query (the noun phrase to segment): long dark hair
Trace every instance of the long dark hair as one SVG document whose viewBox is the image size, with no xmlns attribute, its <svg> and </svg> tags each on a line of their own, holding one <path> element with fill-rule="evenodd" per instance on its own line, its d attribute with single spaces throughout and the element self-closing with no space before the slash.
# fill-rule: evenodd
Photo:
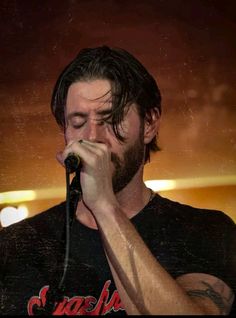
<svg viewBox="0 0 236 318">
<path fill-rule="evenodd" d="M 110 81 L 111 85 L 112 100 L 111 119 L 115 135 L 122 143 L 125 139 L 120 135 L 118 127 L 124 117 L 127 107 L 134 103 L 137 105 L 141 120 L 152 121 L 151 112 L 155 111 L 159 117 L 161 114 L 161 95 L 155 80 L 138 60 L 128 52 L 123 49 L 117 48 L 111 48 L 103 45 L 102 47 L 82 49 L 77 56 L 63 71 L 59 77 L 54 88 L 51 103 L 51 110 L 58 124 L 64 129 L 66 125 L 65 120 L 65 109 L 68 90 L 71 84 L 83 80 L 106 79 Z M 145 161 L 150 160 L 150 151 L 158 151 L 159 149 L 155 136 L 146 147 Z"/>
</svg>

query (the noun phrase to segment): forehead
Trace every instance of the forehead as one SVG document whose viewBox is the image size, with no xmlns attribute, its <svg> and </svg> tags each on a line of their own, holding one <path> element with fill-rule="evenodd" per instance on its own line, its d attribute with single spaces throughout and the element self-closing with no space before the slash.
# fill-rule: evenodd
<svg viewBox="0 0 236 318">
<path fill-rule="evenodd" d="M 111 99 L 112 95 L 111 90 L 111 85 L 109 81 L 104 79 L 98 79 L 96 80 L 86 81 L 82 81 L 74 83 L 70 86 L 68 91 L 67 98 L 66 107 L 67 105 L 67 110 L 73 110 L 73 108 L 77 108 L 78 106 L 82 108 L 87 108 L 96 109 L 105 106 L 111 105 Z"/>
</svg>

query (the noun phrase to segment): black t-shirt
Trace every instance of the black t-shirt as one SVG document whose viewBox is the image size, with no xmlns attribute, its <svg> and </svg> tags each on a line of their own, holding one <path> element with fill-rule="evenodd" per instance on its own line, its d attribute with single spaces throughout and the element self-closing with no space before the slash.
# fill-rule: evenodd
<svg viewBox="0 0 236 318">
<path fill-rule="evenodd" d="M 236 292 L 236 239 L 234 222 L 222 212 L 198 209 L 169 200 L 157 195 L 131 221 L 153 254 L 160 263 L 170 274 L 174 278 L 187 273 L 204 273 L 213 275 L 223 280 Z M 40 314 L 45 304 L 45 295 L 50 285 L 50 291 L 54 291 L 62 276 L 65 251 L 65 202 L 36 216 L 2 230 L 0 236 L 0 314 L 10 315 L 31 314 Z M 113 280 L 111 272 L 103 249 L 101 239 L 98 231 L 89 228 L 75 220 L 71 229 L 70 246 L 70 256 L 63 294 L 54 310 L 54 314 L 68 315 L 87 314 L 126 314 L 124 310 Z"/>
</svg>

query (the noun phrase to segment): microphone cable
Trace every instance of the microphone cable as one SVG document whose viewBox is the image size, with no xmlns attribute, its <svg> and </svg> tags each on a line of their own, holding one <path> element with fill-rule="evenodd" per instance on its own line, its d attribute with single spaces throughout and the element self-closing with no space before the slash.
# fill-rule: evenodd
<svg viewBox="0 0 236 318">
<path fill-rule="evenodd" d="M 64 283 L 68 267 L 69 262 L 70 246 L 70 236 L 72 225 L 75 215 L 77 205 L 81 198 L 82 191 L 81 189 L 80 182 L 79 178 L 80 178 L 78 169 L 76 172 L 76 174 L 70 185 L 70 173 L 71 173 L 70 169 L 66 168 L 66 224 L 65 239 L 66 243 L 65 250 L 65 257 L 64 261 L 63 274 L 60 282 L 57 289 L 62 290 L 63 288 L 63 283 Z"/>
<path fill-rule="evenodd" d="M 65 280 L 66 275 L 69 261 L 70 247 L 70 231 L 71 227 L 70 212 L 70 174 L 66 168 L 66 211 L 65 238 L 66 245 L 65 248 L 65 256 L 64 261 L 63 274 L 60 282 L 58 286 L 58 289 L 61 290 L 63 286 L 63 284 Z"/>
<path fill-rule="evenodd" d="M 56 309 L 56 304 L 58 305 L 61 300 L 63 300 L 64 293 L 65 289 L 64 283 L 66 278 L 66 275 L 68 270 L 70 251 L 70 236 L 72 225 L 75 215 L 76 207 L 82 196 L 82 192 L 80 182 L 80 177 L 78 168 L 75 175 L 70 185 L 70 176 L 71 170 L 66 165 L 66 209 L 65 232 L 65 252 L 63 269 L 63 273 L 60 281 L 57 287 L 49 287 L 49 288 L 46 294 L 46 301 L 44 307 L 39 307 L 34 309 L 34 314 L 39 315 L 51 315 Z"/>
</svg>

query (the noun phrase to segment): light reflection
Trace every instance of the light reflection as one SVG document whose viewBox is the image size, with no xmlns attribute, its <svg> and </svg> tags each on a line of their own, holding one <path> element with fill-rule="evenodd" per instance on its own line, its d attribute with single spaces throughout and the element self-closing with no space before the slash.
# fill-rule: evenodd
<svg viewBox="0 0 236 318">
<path fill-rule="evenodd" d="M 26 206 L 25 205 L 21 205 L 17 208 L 12 206 L 8 206 L 2 209 L 0 213 L 0 220 L 2 227 L 6 227 L 18 222 L 28 217 L 28 210 Z"/>
<path fill-rule="evenodd" d="M 20 191 L 12 191 L 0 193 L 0 204 L 5 204 L 21 202 L 30 201 L 35 200 L 36 196 L 36 194 L 34 190 L 22 190 Z"/>
<path fill-rule="evenodd" d="M 177 189 L 187 189 L 203 187 L 225 186 L 236 185 L 236 175 L 228 175 L 222 176 L 201 177 L 170 180 L 148 180 L 144 181 L 147 187 L 151 188 L 154 191 L 165 191 Z M 30 190 L 16 191 L 6 192 L 0 193 L 0 204 L 5 204 L 23 202 L 31 201 L 36 200 L 42 200 L 60 198 L 65 198 L 66 193 L 65 191 L 65 187 L 57 187 L 55 188 L 50 188 Z"/>
<path fill-rule="evenodd" d="M 189 178 L 172 180 L 149 180 L 145 181 L 146 186 L 150 188 L 154 191 L 164 191 L 176 189 L 187 189 L 204 187 L 225 186 L 236 185 L 236 175 L 228 175 L 226 176 L 202 177 Z"/>
</svg>

